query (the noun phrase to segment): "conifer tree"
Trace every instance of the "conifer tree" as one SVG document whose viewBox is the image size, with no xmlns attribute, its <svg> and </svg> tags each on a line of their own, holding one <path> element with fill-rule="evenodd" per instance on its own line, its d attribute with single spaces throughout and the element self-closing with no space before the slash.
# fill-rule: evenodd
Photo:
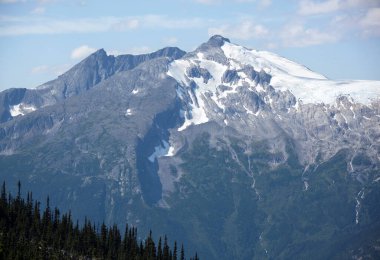
<svg viewBox="0 0 380 260">
<path fill-rule="evenodd" d="M 174 243 L 173 254 L 172 258 L 173 260 L 177 260 L 177 242 L 175 241 Z"/>
<path fill-rule="evenodd" d="M 158 260 L 162 260 L 163 259 L 162 244 L 162 240 L 160 236 L 159 239 L 157 250 L 157 258 Z"/>
<path fill-rule="evenodd" d="M 185 260 L 185 256 L 183 244 L 181 244 L 181 245 L 180 260 Z"/>
<path fill-rule="evenodd" d="M 163 260 L 170 260 L 168 259 L 172 260 L 169 257 L 169 248 L 167 240 L 167 236 L 165 235 L 164 239 L 163 254 Z"/>
</svg>

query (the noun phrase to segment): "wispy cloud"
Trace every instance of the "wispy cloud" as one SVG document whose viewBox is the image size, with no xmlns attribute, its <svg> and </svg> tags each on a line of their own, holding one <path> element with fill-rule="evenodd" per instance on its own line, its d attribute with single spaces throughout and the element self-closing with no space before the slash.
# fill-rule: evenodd
<svg viewBox="0 0 380 260">
<path fill-rule="evenodd" d="M 308 0 L 300 0 L 298 7 L 298 13 L 302 15 L 312 15 L 325 14 L 335 12 L 341 10 L 346 10 L 351 9 L 356 10 L 359 8 L 366 8 L 380 6 L 380 1 L 376 0 L 326 0 L 322 1 Z"/>
<path fill-rule="evenodd" d="M 51 34 L 74 33 L 84 33 L 103 32 L 111 30 L 115 30 L 119 28 L 120 23 L 127 23 L 129 19 L 125 17 L 125 19 L 113 17 L 90 18 L 70 19 L 64 20 L 47 18 L 41 17 L 42 18 L 28 17 L 0 17 L 0 22 L 3 24 L 0 28 L 0 36 L 15 36 L 20 35 L 43 34 Z"/>
<path fill-rule="evenodd" d="M 168 16 L 156 15 L 147 15 L 137 18 L 141 21 L 142 27 L 152 28 L 175 29 L 181 29 L 198 28 L 202 28 L 209 22 L 204 19 L 196 17 L 184 18 L 169 18 Z"/>
<path fill-rule="evenodd" d="M 124 50 L 114 50 L 116 49 L 108 50 L 106 51 L 108 55 L 113 55 L 115 56 L 127 54 L 132 54 L 136 55 L 141 54 L 145 54 L 151 52 L 152 50 L 150 47 L 146 46 L 141 46 L 137 47 L 134 47 L 128 48 Z"/>
<path fill-rule="evenodd" d="M 141 46 L 137 47 L 134 47 L 127 49 L 126 53 L 131 54 L 135 54 L 135 55 L 139 54 L 143 54 L 151 52 L 151 48 L 147 46 Z"/>
<path fill-rule="evenodd" d="M 45 4 L 50 3 L 57 2 L 57 0 L 37 0 L 37 2 L 41 4 Z"/>
<path fill-rule="evenodd" d="M 376 38 L 380 36 L 380 7 L 376 7 L 376 4 L 372 1 L 367 1 L 363 0 L 362 4 L 360 9 L 357 5 L 358 11 L 354 8 L 351 10 L 347 9 L 348 7 L 341 12 L 336 12 L 330 21 L 328 25 L 323 31 L 332 35 L 340 34 L 340 39 L 345 40 L 352 39 L 353 37 L 357 37 Z M 347 5 L 350 4 L 350 5 L 359 4 L 357 0 L 348 0 Z M 371 5 L 372 3 L 373 7 L 367 7 Z M 362 6 L 365 4 L 367 6 Z M 323 17 L 320 19 L 324 19 Z"/>
<path fill-rule="evenodd" d="M 380 0 L 325 0 L 321 1 L 313 0 L 302 0 L 298 2 L 298 8 L 296 20 L 301 23 L 285 26 L 281 34 L 282 40 L 285 46 L 293 46 L 298 47 L 312 45 L 317 45 L 351 39 L 354 37 L 380 37 Z"/>
<path fill-rule="evenodd" d="M 338 10 L 340 7 L 340 0 L 329 0 L 320 2 L 316 2 L 311 0 L 301 0 L 299 4 L 299 13 L 302 15 L 309 15 L 316 14 L 329 13 Z"/>
<path fill-rule="evenodd" d="M 217 27 L 213 27 L 209 28 L 208 33 L 210 36 L 213 35 L 218 34 L 237 39 L 247 40 L 249 39 L 262 38 L 268 35 L 269 34 L 269 30 L 264 26 L 260 24 L 256 24 L 252 21 L 248 20 L 245 20 L 240 23 L 231 25 L 228 24 Z"/>
<path fill-rule="evenodd" d="M 84 0 L 0 0 L 0 4 L 3 3 L 13 4 L 17 3 L 21 3 L 34 2 L 41 5 L 46 4 L 60 2 L 76 2 L 83 3 L 86 1 Z"/>
<path fill-rule="evenodd" d="M 46 65 L 40 65 L 35 67 L 34 66 L 31 70 L 32 75 L 33 74 L 37 74 L 44 73 L 47 71 L 48 71 L 49 67 Z"/>
<path fill-rule="evenodd" d="M 194 0 L 197 2 L 203 4 L 207 4 L 207 5 L 219 3 L 221 1 L 217 0 Z"/>
<path fill-rule="evenodd" d="M 82 59 L 88 56 L 97 50 L 98 49 L 90 47 L 87 45 L 83 45 L 78 47 L 73 50 L 72 49 L 71 56 L 70 54 L 71 59 Z"/>
<path fill-rule="evenodd" d="M 45 65 L 40 65 L 32 68 L 30 72 L 34 75 L 39 75 L 43 74 L 53 76 L 57 76 L 61 75 L 65 72 L 71 67 L 72 67 L 72 64 L 62 64 L 58 65 L 51 66 Z"/>
<path fill-rule="evenodd" d="M 8 4 L 22 2 L 26 2 L 26 0 L 0 0 L 0 4 Z"/>
<path fill-rule="evenodd" d="M 361 22 L 362 25 L 367 26 L 374 26 L 379 27 L 380 25 L 380 8 L 371 8 L 373 9 L 369 9 L 365 16 L 363 18 Z"/>
<path fill-rule="evenodd" d="M 261 7 L 267 7 L 271 5 L 272 4 L 272 0 L 233 0 L 233 2 L 240 3 L 255 3 L 259 5 Z M 231 0 L 193 0 L 196 2 L 201 4 L 208 5 L 221 4 L 229 1 Z"/>
<path fill-rule="evenodd" d="M 263 7 L 267 7 L 271 6 L 272 2 L 272 0 L 260 0 L 259 3 L 259 5 Z"/>
<path fill-rule="evenodd" d="M 337 34 L 325 32 L 315 28 L 306 28 L 300 24 L 295 24 L 291 25 L 286 25 L 283 29 L 280 35 L 284 46 L 289 47 L 304 47 L 314 45 L 319 45 L 338 41 L 340 36 Z"/>
<path fill-rule="evenodd" d="M 90 18 L 68 19 L 57 19 L 53 18 L 28 16 L 24 17 L 4 16 L 0 16 L 0 36 L 34 35 L 39 34 L 53 34 L 76 33 L 91 33 L 113 31 L 122 31 L 133 30 L 141 27 L 148 28 L 180 29 L 193 28 L 201 28 L 206 24 L 205 20 L 199 18 L 179 19 L 170 18 L 166 16 L 154 15 L 145 15 L 147 16 L 124 17 L 108 17 Z"/>
<path fill-rule="evenodd" d="M 109 27 L 118 31 L 122 31 L 134 29 L 138 28 L 140 24 L 139 20 L 135 18 L 130 18 L 132 19 L 122 19 Z"/>
<path fill-rule="evenodd" d="M 364 17 L 360 20 L 359 24 L 363 27 L 364 31 L 364 34 L 367 36 L 375 35 L 376 36 L 380 36 L 380 8 L 372 8 L 367 11 L 367 12 Z"/>
<path fill-rule="evenodd" d="M 46 8 L 44 7 L 39 6 L 39 7 L 34 8 L 31 12 L 31 14 L 40 15 L 44 14 L 46 10 Z"/>
<path fill-rule="evenodd" d="M 165 37 L 163 40 L 164 43 L 168 45 L 173 45 L 177 43 L 178 42 L 178 38 L 173 36 L 171 37 Z"/>
</svg>

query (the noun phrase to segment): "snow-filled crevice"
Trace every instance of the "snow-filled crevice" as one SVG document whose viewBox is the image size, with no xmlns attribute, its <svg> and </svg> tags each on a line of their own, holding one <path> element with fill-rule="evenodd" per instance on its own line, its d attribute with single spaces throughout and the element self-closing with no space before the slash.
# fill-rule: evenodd
<svg viewBox="0 0 380 260">
<path fill-rule="evenodd" d="M 355 223 L 356 225 L 359 224 L 360 216 L 361 205 L 361 201 L 365 198 L 365 193 L 364 188 L 360 190 L 355 198 L 356 202 L 355 209 Z"/>
</svg>

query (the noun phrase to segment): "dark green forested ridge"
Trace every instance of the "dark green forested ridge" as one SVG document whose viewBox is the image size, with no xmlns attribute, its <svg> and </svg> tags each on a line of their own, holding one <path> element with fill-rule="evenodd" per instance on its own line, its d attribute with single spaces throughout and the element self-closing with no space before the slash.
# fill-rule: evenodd
<svg viewBox="0 0 380 260">
<path fill-rule="evenodd" d="M 159 238 L 157 246 L 152 237 L 152 232 L 142 241 L 137 238 L 137 229 L 127 225 L 123 235 L 115 224 L 111 228 L 104 224 L 97 226 L 86 218 L 83 225 L 74 224 L 70 212 L 61 215 L 59 209 L 50 207 L 47 197 L 46 208 L 42 211 L 40 202 L 33 200 L 32 193 L 28 192 L 26 200 L 21 197 L 20 192 L 21 185 L 19 181 L 18 186 L 18 195 L 14 197 L 6 192 L 5 182 L 2 186 L 0 202 L 0 259 L 98 259 L 175 260 L 186 260 L 183 244 L 179 248 L 175 240 L 173 247 L 169 247 L 167 237 Z M 197 254 L 189 260 L 199 260 Z"/>
</svg>

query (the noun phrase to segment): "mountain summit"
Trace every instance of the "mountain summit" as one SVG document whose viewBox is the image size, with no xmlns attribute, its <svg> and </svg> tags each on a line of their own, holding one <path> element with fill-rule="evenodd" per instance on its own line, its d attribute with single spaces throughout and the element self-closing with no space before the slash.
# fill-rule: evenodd
<svg viewBox="0 0 380 260">
<path fill-rule="evenodd" d="M 333 81 L 303 66 L 270 52 L 253 50 L 232 43 L 226 38 L 216 35 L 188 54 L 173 46 L 150 54 L 111 56 L 100 49 L 59 77 L 34 89 L 10 89 L 0 93 L 0 178 L 10 183 L 20 181 L 38 199 L 43 200 L 48 194 L 52 202 L 64 211 L 71 210 L 75 218 L 89 217 L 100 223 L 132 223 L 145 233 L 152 227 L 160 233 L 185 242 L 188 247 L 199 252 L 202 259 L 248 259 L 293 258 L 359 258 L 365 255 L 378 256 L 380 218 L 379 205 L 380 183 L 380 81 Z"/>
</svg>

